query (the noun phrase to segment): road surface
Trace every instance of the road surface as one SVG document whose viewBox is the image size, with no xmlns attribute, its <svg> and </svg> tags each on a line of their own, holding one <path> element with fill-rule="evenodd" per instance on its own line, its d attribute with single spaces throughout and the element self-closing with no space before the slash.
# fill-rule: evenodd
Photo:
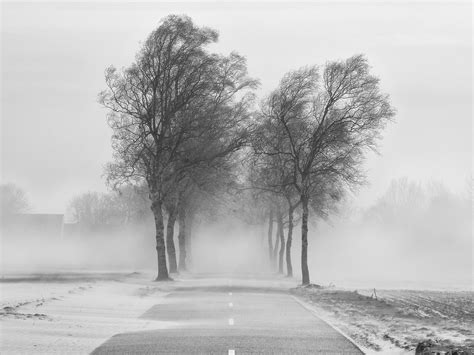
<svg viewBox="0 0 474 355">
<path fill-rule="evenodd" d="M 125 333 L 115 335 L 93 351 L 93 355 L 106 354 L 310 354 L 314 353 L 329 354 L 363 354 L 360 350 L 345 337 L 313 314 L 282 288 L 243 287 L 233 279 L 227 286 L 179 287 L 142 315 L 143 319 L 170 321 L 170 327 L 166 329 Z"/>
</svg>

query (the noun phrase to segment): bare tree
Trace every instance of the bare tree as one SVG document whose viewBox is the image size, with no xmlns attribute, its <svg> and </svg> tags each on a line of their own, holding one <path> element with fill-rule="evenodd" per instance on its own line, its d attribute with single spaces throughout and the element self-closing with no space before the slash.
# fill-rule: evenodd
<svg viewBox="0 0 474 355">
<path fill-rule="evenodd" d="M 341 182 L 349 186 L 353 186 L 362 182 L 360 168 L 366 149 L 375 149 L 377 139 L 386 122 L 394 115 L 394 110 L 390 107 L 388 96 L 380 93 L 378 79 L 369 73 L 369 67 L 365 58 L 359 54 L 344 61 L 329 62 L 324 68 L 321 77 L 316 66 L 307 67 L 286 74 L 277 89 L 267 99 L 263 107 L 263 116 L 269 124 L 275 126 L 274 134 L 269 137 L 275 143 L 266 145 L 266 154 L 283 156 L 293 172 L 291 182 L 298 192 L 302 207 L 302 248 L 301 259 L 303 284 L 309 284 L 308 255 L 308 227 L 309 207 L 315 195 L 315 187 L 332 186 L 324 182 Z"/>
<path fill-rule="evenodd" d="M 179 269 L 183 270 L 187 268 L 188 264 L 186 260 L 191 258 L 190 242 L 192 238 L 194 222 L 203 218 L 208 218 L 219 213 L 219 210 L 230 210 L 232 204 L 231 200 L 236 200 L 235 189 L 238 179 L 238 174 L 237 167 L 239 158 L 237 154 L 228 153 L 217 158 L 209 160 L 204 164 L 198 164 L 186 171 L 185 178 L 181 181 L 180 198 L 180 212 L 183 216 L 180 219 L 180 256 Z M 205 140 L 201 143 L 207 147 L 209 141 Z M 215 150 L 221 149 L 218 145 Z M 201 151 L 198 146 L 195 150 Z"/>
<path fill-rule="evenodd" d="M 277 238 L 279 239 L 280 249 L 279 247 L 278 264 L 278 271 L 279 273 L 283 273 L 283 258 L 285 250 L 285 240 L 284 233 L 283 218 L 283 214 L 280 208 L 278 208 L 277 213 L 277 231 L 278 229 Z"/>
<path fill-rule="evenodd" d="M 144 220 L 151 216 L 150 205 L 148 197 L 148 190 L 146 185 L 125 185 L 116 190 L 111 191 L 116 194 L 114 199 L 119 206 L 119 208 L 123 216 L 123 223 L 135 222 L 139 222 Z"/>
<path fill-rule="evenodd" d="M 262 116 L 253 136 L 250 168 L 250 183 L 253 188 L 262 191 L 266 194 L 269 201 L 271 214 L 270 227 L 273 222 L 273 210 L 277 211 L 277 239 L 280 243 L 280 254 L 278 263 L 279 272 L 283 272 L 283 255 L 286 251 L 287 276 L 291 277 L 293 273 L 291 258 L 291 253 L 292 239 L 294 224 L 294 212 L 300 202 L 299 195 L 293 184 L 294 174 L 291 161 L 285 154 L 279 154 L 285 150 L 281 147 L 286 144 L 284 137 L 284 132 L 278 132 L 279 127 L 273 124 L 272 121 Z M 283 224 L 283 219 L 285 216 L 285 209 L 287 209 L 288 222 L 287 224 L 288 230 L 286 244 L 284 244 Z M 277 249 L 272 246 L 271 230 L 269 232 L 269 249 L 272 250 L 270 259 L 273 260 Z"/>
<path fill-rule="evenodd" d="M 278 265 L 277 258 L 278 247 L 280 240 L 280 231 L 278 222 L 279 218 L 279 197 L 278 195 L 279 189 L 275 182 L 276 172 L 272 170 L 273 167 L 270 163 L 268 157 L 257 153 L 256 148 L 257 144 L 262 144 L 260 135 L 262 131 L 260 126 L 253 133 L 251 144 L 253 149 L 248 153 L 247 163 L 248 161 L 247 188 L 254 189 L 261 200 L 265 201 L 268 219 L 268 230 L 267 234 L 269 261 L 272 266 Z M 275 238 L 275 242 L 273 241 L 274 221 L 277 222 Z"/>
<path fill-rule="evenodd" d="M 70 205 L 71 211 L 72 209 L 74 219 L 84 228 L 92 230 L 96 229 L 100 226 L 109 224 L 115 221 L 122 221 L 125 217 L 120 208 L 117 197 L 113 194 L 93 192 L 86 192 L 75 197 L 71 200 Z"/>
<path fill-rule="evenodd" d="M 269 212 L 268 239 L 269 259 L 272 264 L 273 264 L 273 213 L 274 215 L 272 207 L 271 209 L 270 207 Z"/>
<path fill-rule="evenodd" d="M 176 249 L 174 241 L 174 234 L 175 226 L 178 214 L 178 199 L 176 194 L 168 194 L 167 198 L 164 203 L 166 212 L 168 216 L 166 226 L 166 248 L 168 257 L 169 269 L 169 273 L 176 273 L 178 270 L 177 264 Z"/>
<path fill-rule="evenodd" d="M 107 193 L 91 192 L 91 191 L 77 195 L 69 202 L 69 207 L 75 220 L 80 224 L 82 228 L 93 230 L 105 225 L 116 224 L 125 224 L 143 221 L 149 214 L 149 204 L 144 195 L 146 190 L 142 187 L 126 185 L 117 190 Z"/>
<path fill-rule="evenodd" d="M 143 180 L 147 183 L 152 210 L 155 218 L 158 271 L 157 280 L 168 280 L 164 233 L 163 210 L 167 183 L 189 167 L 229 153 L 241 146 L 243 135 L 237 134 L 242 128 L 249 97 L 243 94 L 239 100 L 235 100 L 236 95 L 245 89 L 255 87 L 256 82 L 246 76 L 245 59 L 234 53 L 227 57 L 210 54 L 204 49 L 207 45 L 218 40 L 217 32 L 208 28 L 197 27 L 189 17 L 171 16 L 166 17 L 157 29 L 151 33 L 131 66 L 120 72 L 112 66 L 105 72 L 108 89 L 100 94 L 100 101 L 109 111 L 109 122 L 114 131 L 113 142 L 115 163 L 109 165 L 108 179 L 113 185 L 132 180 Z M 206 131 L 210 148 L 189 157 L 189 150 L 183 148 L 190 142 L 201 139 Z M 225 147 L 217 152 L 211 149 L 215 142 L 225 139 Z M 225 137 L 220 136 L 223 126 L 231 128 Z"/>
<path fill-rule="evenodd" d="M 0 215 L 5 216 L 13 214 L 24 213 L 28 211 L 30 207 L 26 194 L 21 188 L 11 183 L 0 185 L 0 198 L 1 204 L 0 211 Z"/>
</svg>

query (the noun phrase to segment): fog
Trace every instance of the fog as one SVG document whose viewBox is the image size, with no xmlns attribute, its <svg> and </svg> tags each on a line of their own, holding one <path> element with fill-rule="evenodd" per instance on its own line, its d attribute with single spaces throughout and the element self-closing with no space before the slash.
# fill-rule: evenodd
<svg viewBox="0 0 474 355">
<path fill-rule="evenodd" d="M 191 263 L 195 271 L 207 273 L 224 273 L 249 274 L 270 271 L 267 255 L 266 256 L 261 233 L 257 230 L 244 225 L 238 221 L 230 219 L 214 225 L 204 225 L 198 229 L 196 237 L 193 241 Z"/>
<path fill-rule="evenodd" d="M 144 269 L 152 269 L 156 263 L 156 253 L 154 246 L 153 229 L 141 227 L 127 227 L 112 233 L 97 233 L 75 237 L 64 238 L 58 237 L 52 238 L 50 234 L 32 233 L 27 235 L 11 234 L 4 233 L 2 240 L 2 268 L 5 273 L 14 272 L 54 272 L 80 270 L 103 270 L 129 272 Z M 147 229 L 147 233 L 143 232 Z"/>
<path fill-rule="evenodd" d="M 157 263 L 154 221 L 149 210 L 143 220 L 117 223 L 112 217 L 105 225 L 82 229 L 69 219 L 67 210 L 72 197 L 90 190 L 106 192 L 102 166 L 111 159 L 110 132 L 104 112 L 96 102 L 96 94 L 105 87 L 103 72 L 107 65 L 128 65 L 144 39 L 163 16 L 172 13 L 187 13 L 200 24 L 218 29 L 222 40 L 215 46 L 218 52 L 227 53 L 234 49 L 247 57 L 250 74 L 263 82 L 257 93 L 266 96 L 286 71 L 305 65 L 320 64 L 359 53 L 366 53 L 370 63 L 397 110 L 396 122 L 388 127 L 380 144 L 380 155 L 370 154 L 364 167 L 369 183 L 346 197 L 325 221 L 310 212 L 308 259 L 312 283 L 357 288 L 471 288 L 473 268 L 471 181 L 461 186 L 472 169 L 472 22 L 469 3 L 437 4 L 420 2 L 415 4 L 326 3 L 273 4 L 229 3 L 219 4 L 164 3 L 160 4 L 91 3 L 57 4 L 2 4 L 2 183 L 12 182 L 24 189 L 30 207 L 14 214 L 38 214 L 56 212 L 59 220 L 39 231 L 44 222 L 12 222 L 9 217 L 3 219 L 1 250 L 2 273 L 75 270 L 156 271 Z M 198 209 L 198 218 L 191 231 L 189 259 L 190 272 L 199 273 L 269 273 L 281 277 L 268 259 L 267 220 L 249 222 L 216 202 L 219 218 L 214 218 L 207 208 Z M 300 280 L 301 227 L 298 220 L 294 228 L 292 255 L 295 278 Z M 241 208 L 252 214 L 256 207 L 245 203 Z M 25 88 L 35 91 L 24 104 Z M 179 226 L 175 226 L 175 244 L 178 250 Z M 435 176 L 440 182 L 430 182 Z"/>
<path fill-rule="evenodd" d="M 309 263 L 312 282 L 326 286 L 331 285 L 350 288 L 461 289 L 472 288 L 472 215 L 470 194 L 467 188 L 464 194 L 453 193 L 440 184 L 423 184 L 404 179 L 393 181 L 386 193 L 369 209 L 353 208 L 352 196 L 343 201 L 336 212 L 325 220 L 311 218 L 309 238 Z M 2 271 L 4 275 L 11 273 L 32 273 L 90 270 L 104 270 L 117 272 L 156 271 L 156 257 L 153 220 L 148 216 L 144 221 L 107 228 L 103 231 L 85 232 L 69 231 L 63 227 L 62 231 L 54 236 L 49 229 L 28 226 L 2 233 Z M 268 223 L 252 225 L 235 215 L 234 211 L 222 209 L 217 217 L 203 215 L 193 224 L 191 237 L 188 246 L 188 265 L 193 273 L 238 275 L 262 273 L 279 277 L 275 267 L 269 262 L 267 237 Z M 300 269 L 301 235 L 300 225 L 296 223 L 293 235 L 292 259 L 296 279 L 301 277 Z M 177 248 L 179 227 L 175 226 L 175 244 Z"/>
<path fill-rule="evenodd" d="M 472 253 L 472 215 L 470 194 L 458 195 L 444 191 L 427 190 L 424 195 L 412 196 L 416 191 L 398 191 L 404 201 L 387 201 L 381 200 L 369 210 L 361 211 L 349 211 L 326 222 L 321 222 L 313 227 L 310 251 L 311 257 L 310 262 L 313 280 L 326 285 L 330 283 L 348 287 L 403 288 L 414 289 L 471 289 L 473 272 Z M 401 187 L 392 185 L 392 189 Z M 413 183 L 414 188 L 420 185 Z M 384 198 L 390 198 L 387 193 Z"/>
<path fill-rule="evenodd" d="M 90 3 L 2 2 L 2 101 L 1 174 L 3 182 L 15 182 L 29 192 L 33 210 L 38 213 L 53 212 L 62 213 L 70 199 L 80 191 L 95 190 L 105 191 L 102 166 L 111 159 L 110 130 L 106 125 L 105 112 L 96 101 L 98 92 L 105 88 L 104 69 L 111 64 L 121 67 L 130 64 L 142 41 L 157 25 L 160 19 L 169 14 L 189 14 L 198 24 L 215 28 L 221 34 L 216 52 L 225 53 L 235 50 L 248 58 L 249 74 L 261 80 L 260 94 L 264 95 L 273 89 L 285 72 L 305 65 L 322 64 L 329 60 L 345 58 L 356 53 L 366 54 L 385 91 L 390 94 L 398 113 L 395 124 L 388 126 L 380 146 L 381 155 L 370 155 L 366 168 L 370 184 L 360 192 L 356 202 L 368 205 L 384 192 L 392 179 L 405 176 L 424 181 L 435 178 L 458 190 L 471 171 L 472 161 L 472 24 L 470 2 L 365 2 L 333 3 L 316 1 L 293 4 L 236 2 L 206 3 L 168 2 L 154 3 L 120 3 L 108 2 Z M 28 105 L 23 105 L 25 87 L 32 87 L 36 95 L 30 95 Z"/>
<path fill-rule="evenodd" d="M 139 225 L 131 225 L 109 228 L 115 231 L 86 232 L 74 235 L 63 231 L 63 235 L 52 237 L 50 232 L 40 233 L 29 228 L 29 232 L 14 232 L 4 231 L 2 238 L 2 268 L 4 272 L 36 272 L 89 269 L 130 272 L 144 270 L 156 270 L 155 230 L 152 219 L 148 219 Z M 191 252 L 187 260 L 193 272 L 202 273 L 246 274 L 251 273 L 271 272 L 266 249 L 266 231 L 262 237 L 262 228 L 249 226 L 238 220 L 230 218 L 215 224 L 204 222 L 197 225 L 190 240 Z M 177 234 L 180 228 L 175 227 L 175 244 L 178 248 Z"/>
</svg>

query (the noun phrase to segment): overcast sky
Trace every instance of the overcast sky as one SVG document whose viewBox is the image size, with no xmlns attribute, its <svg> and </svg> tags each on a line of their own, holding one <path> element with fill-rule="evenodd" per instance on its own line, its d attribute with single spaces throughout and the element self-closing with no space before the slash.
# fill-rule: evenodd
<svg viewBox="0 0 474 355">
<path fill-rule="evenodd" d="M 2 182 L 15 182 L 27 191 L 35 212 L 62 212 L 73 195 L 89 190 L 104 191 L 103 166 L 111 157 L 110 138 L 111 132 L 106 124 L 105 110 L 97 104 L 97 95 L 104 87 L 104 69 L 111 64 L 120 67 L 130 64 L 142 41 L 158 24 L 160 19 L 169 14 L 188 14 L 198 24 L 216 28 L 220 34 L 220 43 L 212 48 L 223 54 L 235 50 L 247 57 L 250 75 L 260 79 L 262 84 L 258 94 L 263 96 L 276 86 L 281 77 L 286 71 L 310 64 L 323 64 L 329 60 L 345 58 L 358 53 L 366 54 L 375 74 L 380 77 L 383 90 L 391 95 L 393 104 L 398 111 L 395 122 L 388 127 L 380 146 L 380 156 L 369 156 L 366 167 L 371 185 L 361 190 L 357 199 L 361 205 L 369 204 L 386 189 L 391 179 L 405 176 L 420 181 L 439 180 L 458 192 L 464 189 L 471 174 L 472 156 L 472 11 L 470 3 L 416 3 L 324 2 L 292 4 L 288 3 L 174 3 L 152 4 L 103 2 L 99 4 L 85 3 L 2 3 L 2 93 L 1 162 Z"/>
</svg>

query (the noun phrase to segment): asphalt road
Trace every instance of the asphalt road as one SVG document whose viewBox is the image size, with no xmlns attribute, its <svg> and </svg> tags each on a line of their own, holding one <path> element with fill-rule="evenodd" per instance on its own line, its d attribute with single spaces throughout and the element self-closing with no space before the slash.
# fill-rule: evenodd
<svg viewBox="0 0 474 355">
<path fill-rule="evenodd" d="M 180 289 L 170 294 L 142 315 L 142 318 L 171 322 L 168 329 L 117 334 L 93 351 L 93 355 L 104 354 L 314 354 L 362 354 L 360 350 L 341 334 L 313 314 L 291 296 L 279 289 L 262 289 L 229 284 L 227 287 L 197 287 Z"/>
</svg>

